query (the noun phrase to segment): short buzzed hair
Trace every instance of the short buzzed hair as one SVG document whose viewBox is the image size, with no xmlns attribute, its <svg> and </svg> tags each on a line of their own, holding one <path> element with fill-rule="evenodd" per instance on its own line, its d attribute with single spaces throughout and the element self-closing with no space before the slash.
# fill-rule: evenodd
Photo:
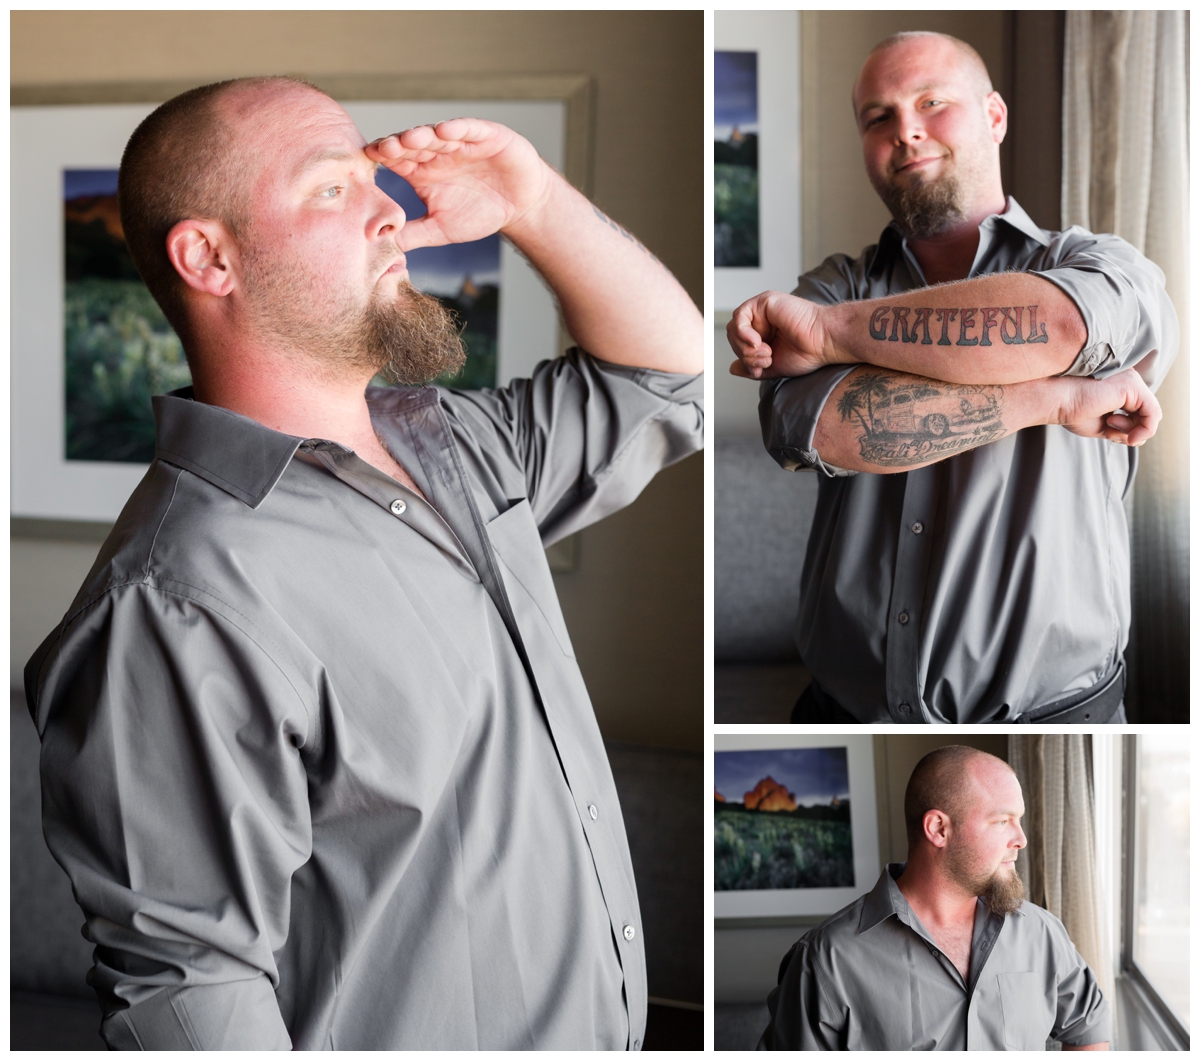
<svg viewBox="0 0 1200 1061">
<path fill-rule="evenodd" d="M 233 79 L 193 88 L 163 103 L 140 123 L 125 147 L 118 176 L 118 194 L 121 223 L 134 265 L 171 324 L 182 334 L 184 323 L 181 280 L 167 256 L 166 237 L 176 223 L 191 218 L 221 221 L 236 234 L 244 225 L 244 184 L 238 180 L 245 165 L 231 128 L 216 103 L 233 88 L 280 83 L 300 85 L 321 92 L 317 87 L 295 77 L 274 76 Z"/>
<path fill-rule="evenodd" d="M 986 65 L 977 51 L 967 42 L 948 34 L 932 31 L 901 31 L 886 38 L 874 46 L 868 56 L 914 39 L 933 37 L 941 39 L 953 45 L 962 55 L 979 76 L 983 96 L 993 91 L 993 86 Z"/>
<path fill-rule="evenodd" d="M 939 810 L 949 815 L 952 822 L 960 820 L 970 804 L 970 788 L 966 783 L 966 768 L 969 762 L 980 757 L 998 762 L 1011 769 L 1002 759 L 972 747 L 960 745 L 946 745 L 926 754 L 915 766 L 908 782 L 904 799 L 904 809 L 909 848 L 914 849 L 924 835 L 923 818 L 929 810 Z"/>
</svg>

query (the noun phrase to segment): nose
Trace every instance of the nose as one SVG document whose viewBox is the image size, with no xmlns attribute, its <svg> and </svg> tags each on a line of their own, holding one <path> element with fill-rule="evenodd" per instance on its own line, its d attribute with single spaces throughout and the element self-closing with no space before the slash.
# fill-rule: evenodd
<svg viewBox="0 0 1200 1061">
<path fill-rule="evenodd" d="M 1016 841 L 1012 846 L 1020 849 L 1027 846 L 1027 838 L 1019 822 L 1015 827 L 1016 831 Z"/>
<path fill-rule="evenodd" d="M 369 234 L 374 238 L 389 236 L 396 237 L 406 222 L 406 214 L 402 207 L 382 189 L 373 184 L 372 189 L 374 210 L 369 221 Z"/>
<path fill-rule="evenodd" d="M 925 139 L 926 133 L 923 122 L 915 109 L 907 108 L 901 108 L 898 113 L 895 130 L 896 136 L 896 141 L 898 145 L 918 143 Z"/>
</svg>

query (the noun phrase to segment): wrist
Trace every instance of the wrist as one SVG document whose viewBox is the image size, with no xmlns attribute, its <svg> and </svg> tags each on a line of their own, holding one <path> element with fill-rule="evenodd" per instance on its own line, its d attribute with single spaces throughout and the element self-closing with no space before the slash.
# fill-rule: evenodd
<svg viewBox="0 0 1200 1061">
<path fill-rule="evenodd" d="M 854 354 L 851 343 L 846 340 L 850 334 L 855 303 L 850 302 L 817 306 L 814 330 L 818 340 L 822 363 L 827 365 L 864 363 L 862 359 Z"/>
<path fill-rule="evenodd" d="M 519 247 L 528 242 L 536 242 L 546 230 L 553 227 L 555 216 L 561 208 L 563 194 L 583 199 L 548 163 L 538 157 L 538 175 L 541 180 L 541 188 L 528 204 L 521 209 L 500 228 L 499 232 Z"/>
</svg>

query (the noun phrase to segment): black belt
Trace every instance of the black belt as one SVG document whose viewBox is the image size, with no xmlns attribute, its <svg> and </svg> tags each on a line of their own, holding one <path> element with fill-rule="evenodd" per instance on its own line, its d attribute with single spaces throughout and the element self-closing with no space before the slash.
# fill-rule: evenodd
<svg viewBox="0 0 1200 1061">
<path fill-rule="evenodd" d="M 1063 697 L 1045 706 L 1031 709 L 1011 721 L 1020 724 L 1062 723 L 1067 724 L 1104 724 L 1115 714 L 1123 702 L 1126 674 L 1123 659 L 1116 668 L 1091 688 Z M 813 680 L 795 705 L 791 718 L 792 724 L 836 724 L 861 723 L 835 701 Z"/>
<path fill-rule="evenodd" d="M 1012 720 L 1019 724 L 1034 723 L 1101 724 L 1107 722 L 1122 705 L 1125 686 L 1126 674 L 1123 659 L 1113 671 L 1093 687 L 1060 699 L 1043 707 L 1032 709 Z"/>
</svg>

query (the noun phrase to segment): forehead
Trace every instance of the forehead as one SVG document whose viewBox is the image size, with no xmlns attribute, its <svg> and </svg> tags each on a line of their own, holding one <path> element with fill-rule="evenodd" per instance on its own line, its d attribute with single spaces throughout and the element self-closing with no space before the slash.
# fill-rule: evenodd
<svg viewBox="0 0 1200 1061">
<path fill-rule="evenodd" d="M 871 105 L 885 105 L 896 100 L 931 90 L 969 90 L 979 77 L 964 53 L 951 42 L 936 36 L 900 42 L 873 54 L 864 63 L 854 88 L 855 109 L 860 112 Z"/>
<path fill-rule="evenodd" d="M 1000 812 L 1023 814 L 1024 808 L 1021 786 L 1012 770 L 1002 763 L 980 757 L 971 760 L 966 767 L 967 782 L 970 786 L 972 795 L 971 804 L 973 810 L 985 814 Z"/>
<path fill-rule="evenodd" d="M 290 181 L 302 175 L 306 167 L 324 158 L 355 157 L 361 154 L 366 141 L 343 108 L 327 96 L 302 86 L 269 84 L 232 92 L 224 103 L 224 117 L 231 127 L 248 170 L 257 176 L 269 171 L 275 179 Z"/>
</svg>

